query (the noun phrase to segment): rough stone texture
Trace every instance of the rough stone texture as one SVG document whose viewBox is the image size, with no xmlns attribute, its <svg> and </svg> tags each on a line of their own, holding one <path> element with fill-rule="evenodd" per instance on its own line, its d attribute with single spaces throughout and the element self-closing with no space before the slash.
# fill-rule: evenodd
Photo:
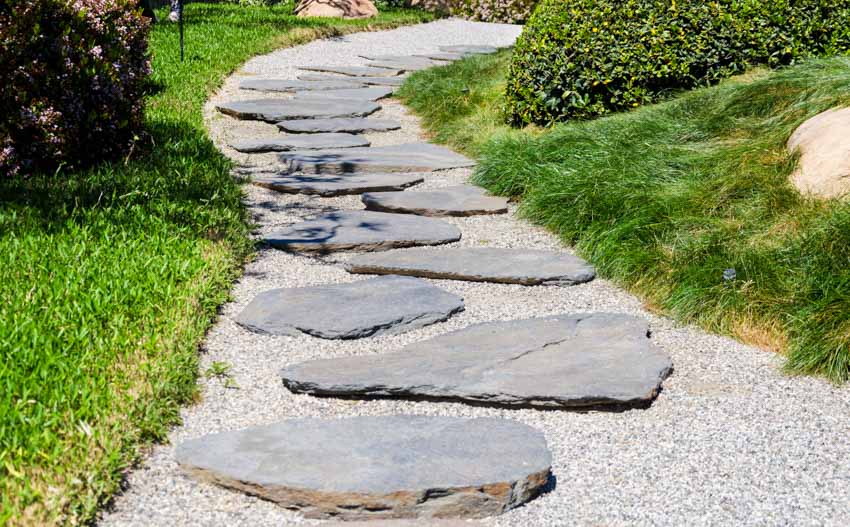
<svg viewBox="0 0 850 527">
<path fill-rule="evenodd" d="M 465 54 L 489 54 L 497 52 L 499 48 L 493 46 L 481 45 L 449 45 L 445 46 L 440 46 L 439 48 L 442 52 Z"/>
<path fill-rule="evenodd" d="M 438 52 L 433 53 L 429 53 L 418 55 L 417 56 L 432 60 L 439 61 L 455 61 L 464 58 L 467 54 L 458 53 Z"/>
<path fill-rule="evenodd" d="M 301 90 L 334 90 L 356 88 L 366 86 L 352 78 L 339 77 L 316 81 L 281 79 L 247 79 L 240 82 L 239 89 L 260 91 L 279 92 L 293 92 Z"/>
<path fill-rule="evenodd" d="M 362 54 L 361 57 L 374 62 L 369 63 L 370 66 L 381 67 L 384 66 L 376 66 L 376 63 L 393 63 L 402 65 L 401 69 L 408 67 L 419 69 L 442 65 L 439 63 L 421 56 L 407 55 L 391 55 L 369 54 Z"/>
<path fill-rule="evenodd" d="M 397 248 L 430 245 L 438 245 L 457 241 L 462 237 L 457 227 L 441 220 L 408 215 L 389 214 L 367 211 L 338 211 L 325 214 L 269 234 L 265 239 L 272 247 L 299 252 L 368 251 L 379 251 Z"/>
<path fill-rule="evenodd" d="M 335 118 L 333 119 L 316 119 L 294 120 L 284 121 L 277 123 L 278 128 L 283 131 L 291 133 L 319 133 L 342 132 L 353 133 L 376 132 L 383 132 L 400 129 L 402 125 L 397 121 L 386 119 L 344 118 Z"/>
<path fill-rule="evenodd" d="M 338 150 L 328 150 L 301 152 L 294 151 L 280 154 L 279 159 L 287 170 L 291 172 L 320 173 L 410 172 L 423 172 L 473 166 L 474 161 L 444 147 L 428 143 L 412 143 L 408 144 Z"/>
<path fill-rule="evenodd" d="M 313 90 L 298 91 L 295 95 L 295 99 L 341 99 L 364 100 L 375 101 L 392 95 L 393 91 L 391 87 L 372 86 L 372 87 L 332 90 L 321 90 L 317 91 Z"/>
<path fill-rule="evenodd" d="M 398 87 L 404 84 L 406 77 L 402 76 L 390 77 L 376 77 L 347 77 L 363 84 L 370 85 L 377 85 Z M 298 79 L 309 81 L 321 81 L 334 80 L 340 78 L 335 76 L 315 74 L 304 74 L 298 76 Z"/>
<path fill-rule="evenodd" d="M 300 0 L 294 12 L 300 17 L 323 17 L 354 18 L 369 18 L 377 15 L 378 11 L 374 4 L 369 0 Z"/>
<path fill-rule="evenodd" d="M 368 147 L 370 142 L 362 137 L 346 133 L 319 133 L 304 135 L 283 135 L 279 137 L 247 139 L 231 143 L 231 147 L 240 152 L 251 153 L 261 152 L 335 148 Z"/>
<path fill-rule="evenodd" d="M 497 515 L 534 498 L 549 480 L 551 457 L 543 434 L 528 426 L 512 420 L 488 418 L 473 419 L 398 415 L 329 420 L 321 419 L 295 419 L 264 426 L 210 435 L 184 442 L 177 449 L 176 457 L 183 469 L 198 478 L 231 488 L 251 493 L 301 512 L 308 518 L 333 518 L 345 520 L 406 518 L 478 518 Z"/>
<path fill-rule="evenodd" d="M 356 339 L 385 334 L 398 334 L 446 320 L 464 309 L 463 299 L 417 278 L 396 276 L 383 276 L 350 283 L 270 290 L 256 296 L 237 317 L 237 323 L 253 331 L 275 335 L 296 336 L 300 333 L 326 339 Z"/>
<path fill-rule="evenodd" d="M 594 267 L 576 256 L 562 252 L 528 249 L 514 249 L 483 247 L 463 247 L 439 250 L 417 248 L 374 254 L 358 255 L 346 262 L 345 267 L 350 273 L 407 275 L 428 278 L 529 285 L 573 285 L 588 282 L 596 276 Z"/>
<path fill-rule="evenodd" d="M 216 107 L 220 112 L 242 120 L 258 120 L 272 122 L 300 119 L 365 117 L 379 110 L 381 106 L 373 102 L 342 99 L 320 100 L 264 99 L 233 101 L 219 104 Z"/>
<path fill-rule="evenodd" d="M 375 174 L 353 175 L 296 175 L 278 175 L 256 176 L 251 179 L 254 184 L 286 193 L 319 195 L 325 197 L 349 195 L 372 191 L 380 191 L 401 190 L 420 183 L 425 179 L 421 176 L 412 174 Z"/>
<path fill-rule="evenodd" d="M 485 189 L 472 185 L 462 185 L 428 191 L 414 192 L 378 192 L 363 194 L 362 201 L 368 210 L 428 216 L 466 216 L 492 214 L 505 214 L 508 209 L 508 202 L 506 198 L 487 195 Z"/>
<path fill-rule="evenodd" d="M 481 324 L 409 345 L 397 352 L 313 361 L 288 367 L 282 373 L 284 383 L 292 392 L 326 396 L 361 397 L 420 398 L 466 402 L 496 406 L 566 409 L 645 407 L 654 400 L 672 367 L 670 357 L 650 344 L 647 321 L 627 315 L 602 313 L 596 314 L 562 315 L 542 318 Z"/>
<path fill-rule="evenodd" d="M 400 75 L 403 71 L 390 69 L 364 66 L 300 66 L 299 69 L 309 71 L 313 71 L 333 73 L 354 77 L 394 77 Z"/>
<path fill-rule="evenodd" d="M 833 198 L 846 197 L 850 192 L 850 108 L 835 108 L 819 114 L 809 119 L 797 128 L 790 138 L 787 147 L 790 152 L 800 151 L 798 167 L 791 177 L 791 181 L 800 192 L 814 195 L 821 198 Z"/>
</svg>

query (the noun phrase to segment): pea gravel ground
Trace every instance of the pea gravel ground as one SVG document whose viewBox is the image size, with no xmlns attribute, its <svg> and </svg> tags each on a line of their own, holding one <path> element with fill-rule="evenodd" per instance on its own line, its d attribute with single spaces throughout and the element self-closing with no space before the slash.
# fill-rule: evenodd
<svg viewBox="0 0 850 527">
<path fill-rule="evenodd" d="M 253 334 L 237 326 L 232 319 L 258 293 L 267 289 L 362 280 L 367 277 L 350 275 L 337 265 L 347 257 L 308 258 L 263 248 L 234 287 L 232 302 L 224 306 L 202 349 L 202 372 L 215 361 L 230 364 L 230 378 L 201 378 L 202 401 L 183 410 L 183 425 L 171 431 L 170 444 L 155 447 L 142 465 L 128 474 L 126 489 L 102 515 L 100 523 L 106 526 L 252 525 L 319 525 L 268 502 L 190 479 L 182 474 L 173 458 L 173 444 L 209 433 L 306 416 L 330 418 L 363 415 L 413 414 L 499 417 L 518 420 L 544 431 L 554 456 L 555 488 L 525 506 L 480 523 L 488 526 L 619 525 L 745 525 L 850 526 L 850 386 L 838 387 L 818 378 L 790 377 L 781 372 L 782 357 L 652 315 L 636 299 L 601 278 L 582 286 L 555 288 L 440 281 L 432 283 L 465 297 L 466 311 L 446 322 L 405 334 L 352 341 L 328 341 L 306 337 L 275 337 Z M 387 401 L 356 402 L 292 395 L 282 385 L 278 373 L 285 365 L 310 359 L 385 353 L 406 344 L 480 322 L 587 311 L 632 313 L 650 320 L 654 341 L 671 355 L 676 369 L 652 408 L 621 413 L 576 413 L 472 408 L 459 404 Z M 444 19 L 430 24 L 319 41 L 255 58 L 229 79 L 207 107 L 208 126 L 216 143 L 239 164 L 254 166 L 274 162 L 274 155 L 242 155 L 225 146 L 229 140 L 279 134 L 272 125 L 238 121 L 215 113 L 214 102 L 271 95 L 237 90 L 238 80 L 256 76 L 296 78 L 299 64 L 364 65 L 358 53 L 409 54 L 437 51 L 438 45 L 461 44 L 509 45 L 518 35 L 519 27 Z M 246 201 L 258 225 L 256 236 L 324 210 L 363 208 L 358 197 L 326 198 L 280 194 L 246 184 Z M 449 219 L 463 231 L 462 245 L 566 250 L 551 234 L 516 218 L 513 206 L 510 215 Z M 377 146 L 423 140 L 416 120 L 404 107 L 389 98 L 375 118 L 394 118 L 404 123 L 401 131 L 366 136 Z M 459 184 L 470 175 L 466 169 L 431 174 L 414 191 Z"/>
</svg>

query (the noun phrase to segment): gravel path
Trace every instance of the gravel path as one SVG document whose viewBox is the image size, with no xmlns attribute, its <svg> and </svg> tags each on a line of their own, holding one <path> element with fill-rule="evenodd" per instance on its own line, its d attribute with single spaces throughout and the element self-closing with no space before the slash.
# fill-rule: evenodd
<svg viewBox="0 0 850 527">
<path fill-rule="evenodd" d="M 407 414 L 499 417 L 521 421 L 544 432 L 554 456 L 555 488 L 527 505 L 481 523 L 496 526 L 609 525 L 850 525 L 850 386 L 837 387 L 817 378 L 789 377 L 781 372 L 782 358 L 648 313 L 638 300 L 602 279 L 574 287 L 532 287 L 448 281 L 432 282 L 465 298 L 467 310 L 445 322 L 404 334 L 351 341 L 328 341 L 307 337 L 275 337 L 253 334 L 236 325 L 232 320 L 257 293 L 273 288 L 356 281 L 368 277 L 350 275 L 335 264 L 351 257 L 341 254 L 319 260 L 264 248 L 248 266 L 203 347 L 202 371 L 216 360 L 231 365 L 230 388 L 223 379 L 201 379 L 202 401 L 182 411 L 184 424 L 171 432 L 171 444 L 155 447 L 143 464 L 128 475 L 126 489 L 99 521 L 108 526 L 247 525 L 318 524 L 270 503 L 195 481 L 183 475 L 173 460 L 173 444 L 213 432 L 269 423 L 295 416 L 333 417 L 337 416 Z M 478 322 L 587 311 L 632 313 L 650 320 L 654 342 L 672 356 L 675 371 L 650 409 L 616 413 L 581 413 L 476 408 L 460 404 L 389 401 L 345 401 L 290 394 L 282 385 L 278 372 L 286 365 L 311 359 L 381 353 Z M 271 163 L 273 154 L 239 154 L 225 146 L 228 140 L 261 135 L 278 136 L 273 125 L 235 120 L 215 113 L 213 102 L 263 96 L 235 88 L 239 80 L 255 75 L 295 78 L 299 64 L 364 65 L 358 54 L 411 54 L 436 51 L 439 44 L 510 44 L 520 31 L 517 27 L 445 20 L 423 25 L 319 41 L 253 59 L 234 75 L 206 108 L 211 135 L 224 152 L 240 163 Z M 327 198 L 282 194 L 246 184 L 246 200 L 258 224 L 257 236 L 321 211 L 362 208 L 359 197 Z M 518 247 L 563 250 L 552 234 L 516 219 L 514 206 L 508 215 L 445 219 L 463 230 L 462 246 Z M 395 101 L 385 99 L 382 110 L 372 117 L 399 119 L 404 125 L 401 131 L 366 135 L 375 146 L 422 140 L 416 119 Z M 435 173 L 409 192 L 460 184 L 470 175 L 468 169 Z"/>
</svg>

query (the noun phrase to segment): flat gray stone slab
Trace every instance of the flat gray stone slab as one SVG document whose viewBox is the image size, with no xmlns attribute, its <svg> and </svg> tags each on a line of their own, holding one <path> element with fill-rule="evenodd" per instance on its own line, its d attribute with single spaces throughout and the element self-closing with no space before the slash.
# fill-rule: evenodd
<svg viewBox="0 0 850 527">
<path fill-rule="evenodd" d="M 421 176 L 410 174 L 374 174 L 352 175 L 295 175 L 274 175 L 254 177 L 251 181 L 257 185 L 286 193 L 317 195 L 325 197 L 358 194 L 371 191 L 382 191 L 401 190 L 420 183 L 425 179 Z"/>
<path fill-rule="evenodd" d="M 367 254 L 355 256 L 344 265 L 350 273 L 407 275 L 430 278 L 529 285 L 573 285 L 588 282 L 596 276 L 595 268 L 580 258 L 569 254 L 542 250 L 495 248 L 483 247 L 460 247 L 444 250 L 412 249 L 393 251 L 377 254 Z"/>
<path fill-rule="evenodd" d="M 358 88 L 331 90 L 315 90 L 297 91 L 295 94 L 295 99 L 326 99 L 330 98 L 337 99 L 346 99 L 375 101 L 392 95 L 393 91 L 392 87 L 375 86 Z"/>
<path fill-rule="evenodd" d="M 363 137 L 345 133 L 320 133 L 305 135 L 283 135 L 279 137 L 247 139 L 231 143 L 231 147 L 238 151 L 246 153 L 314 149 L 366 147 L 371 143 Z"/>
<path fill-rule="evenodd" d="M 361 66 L 300 66 L 299 69 L 308 71 L 312 71 L 334 73 L 354 77 L 394 77 L 399 75 L 404 72 L 401 70 L 382 68 Z"/>
<path fill-rule="evenodd" d="M 341 78 L 329 80 L 312 81 L 281 79 L 248 79 L 243 81 L 239 84 L 240 89 L 276 92 L 293 92 L 301 90 L 333 90 L 355 88 L 364 86 L 364 84 L 358 82 L 354 79 Z"/>
<path fill-rule="evenodd" d="M 404 84 L 406 77 L 401 76 L 391 77 L 378 77 L 372 76 L 370 77 L 357 77 L 356 81 L 363 84 L 371 85 L 400 86 Z M 298 79 L 305 80 L 319 81 L 334 80 L 344 77 L 339 77 L 327 75 L 313 74 L 304 74 L 298 76 Z"/>
<path fill-rule="evenodd" d="M 432 60 L 439 61 L 454 61 L 459 60 L 468 56 L 468 54 L 458 53 L 438 52 L 433 53 L 416 55 L 415 56 L 421 57 Z"/>
<path fill-rule="evenodd" d="M 325 214 L 288 227 L 267 236 L 266 241 L 274 247 L 286 250 L 301 252 L 365 251 L 381 251 L 396 248 L 437 245 L 458 241 L 462 236 L 458 228 L 442 220 L 409 215 L 391 214 L 367 211 L 338 211 Z"/>
<path fill-rule="evenodd" d="M 388 55 L 380 56 L 382 55 L 360 55 L 370 60 L 369 66 L 390 69 L 395 69 L 403 71 L 416 71 L 441 65 L 423 57 L 408 56 Z"/>
<path fill-rule="evenodd" d="M 354 149 L 310 151 L 300 152 L 295 151 L 280 154 L 279 159 L 288 171 L 310 173 L 354 173 L 377 172 L 423 172 L 462 167 L 474 166 L 475 162 L 444 147 L 428 143 L 411 143 L 406 144 Z"/>
<path fill-rule="evenodd" d="M 465 54 L 489 54 L 497 52 L 499 48 L 491 46 L 481 45 L 449 45 L 445 46 L 440 46 L 439 48 L 442 52 Z"/>
<path fill-rule="evenodd" d="M 258 120 L 270 122 L 298 119 L 337 118 L 365 117 L 379 110 L 382 106 L 370 101 L 362 101 L 343 99 L 319 100 L 267 99 L 256 99 L 223 103 L 215 106 L 220 112 L 243 120 Z"/>
<path fill-rule="evenodd" d="M 325 339 L 355 339 L 384 334 L 398 334 L 446 320 L 464 309 L 463 299 L 417 278 L 397 276 L 383 276 L 351 283 L 269 290 L 256 296 L 237 317 L 236 322 L 253 331 L 270 334 L 296 336 L 302 333 Z"/>
<path fill-rule="evenodd" d="M 269 425 L 209 435 L 184 442 L 176 448 L 176 459 L 183 469 L 196 478 L 261 497 L 302 513 L 308 518 L 352 520 L 377 520 L 391 518 L 476 518 L 497 515 L 534 498 L 548 481 L 552 460 L 543 434 L 528 426 L 512 420 L 489 418 L 467 419 L 448 417 L 394 415 L 390 416 L 368 416 L 331 420 L 309 418 L 288 420 Z"/>
<path fill-rule="evenodd" d="M 420 398 L 507 407 L 525 407 L 567 409 L 647 407 L 657 395 L 672 366 L 669 356 L 650 344 L 647 321 L 623 314 L 596 313 L 592 314 L 561 315 L 523 320 L 484 323 L 409 345 L 396 352 L 365 356 L 312 361 L 287 367 L 282 373 L 284 384 L 293 392 L 328 396 L 359 397 Z"/>
<path fill-rule="evenodd" d="M 332 119 L 320 119 L 290 120 L 277 123 L 278 128 L 285 132 L 303 134 L 337 132 L 355 133 L 374 132 L 382 132 L 400 129 L 402 125 L 396 121 L 385 119 L 347 118 L 336 118 Z"/>
<path fill-rule="evenodd" d="M 461 185 L 435 190 L 416 192 L 378 192 L 363 194 L 362 201 L 368 210 L 428 216 L 465 216 L 507 213 L 507 198 L 487 195 L 486 191 L 479 187 L 471 185 Z"/>
</svg>

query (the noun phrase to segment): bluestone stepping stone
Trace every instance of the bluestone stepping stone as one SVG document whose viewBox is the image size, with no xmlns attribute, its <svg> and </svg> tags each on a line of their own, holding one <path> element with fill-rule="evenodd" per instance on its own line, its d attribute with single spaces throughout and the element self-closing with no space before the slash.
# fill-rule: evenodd
<svg viewBox="0 0 850 527">
<path fill-rule="evenodd" d="M 434 62 L 422 56 L 416 55 L 382 55 L 362 54 L 358 56 L 371 61 L 384 62 L 396 62 L 401 64 L 406 63 L 419 66 L 435 66 Z"/>
<path fill-rule="evenodd" d="M 340 77 L 337 79 L 331 79 L 319 81 L 312 81 L 281 79 L 248 79 L 241 82 L 238 88 L 249 90 L 279 92 L 293 92 L 301 90 L 332 90 L 356 88 L 365 86 L 354 79 Z"/>
<path fill-rule="evenodd" d="M 352 77 L 394 77 L 399 75 L 403 72 L 400 70 L 372 67 L 360 66 L 300 66 L 299 69 L 309 71 L 313 71 L 335 73 Z"/>
<path fill-rule="evenodd" d="M 295 99 L 325 99 L 329 98 L 340 99 L 364 100 L 375 101 L 392 95 L 393 91 L 392 87 L 373 86 L 348 89 L 328 90 L 315 90 L 297 91 L 295 94 Z"/>
<path fill-rule="evenodd" d="M 221 112 L 241 120 L 258 120 L 270 122 L 276 122 L 295 119 L 337 118 L 365 117 L 379 110 L 381 106 L 373 102 L 343 99 L 315 100 L 267 99 L 256 99 L 221 103 L 215 107 Z"/>
<path fill-rule="evenodd" d="M 417 278 L 397 276 L 383 276 L 350 283 L 270 290 L 256 296 L 237 317 L 236 322 L 252 331 L 277 335 L 297 336 L 302 333 L 325 339 L 355 339 L 384 334 L 398 334 L 446 320 L 464 309 L 463 299 Z"/>
<path fill-rule="evenodd" d="M 529 407 L 555 409 L 569 409 L 646 407 L 654 400 L 672 367 L 669 356 L 651 344 L 646 320 L 624 314 L 595 313 L 587 314 L 559 315 L 533 319 L 484 323 L 408 345 L 396 352 L 365 356 L 311 361 L 287 367 L 282 373 L 284 383 L 292 392 L 326 396 L 357 397 L 421 398 L 505 407 Z"/>
<path fill-rule="evenodd" d="M 314 149 L 365 147 L 370 145 L 369 141 L 360 136 L 344 133 L 319 133 L 321 134 L 298 135 L 287 135 L 271 138 L 257 138 L 231 142 L 231 147 L 238 151 L 246 153 Z"/>
<path fill-rule="evenodd" d="M 358 133 L 371 132 L 382 132 L 400 129 L 402 125 L 397 121 L 385 119 L 350 118 L 336 118 L 332 119 L 318 119 L 290 120 L 277 123 L 278 128 L 285 132 L 302 134 L 336 132 Z"/>
<path fill-rule="evenodd" d="M 409 215 L 391 214 L 367 211 L 336 211 L 296 224 L 270 234 L 266 237 L 266 241 L 274 247 L 290 251 L 305 252 L 361 251 L 381 251 L 396 248 L 437 245 L 458 241 L 461 237 L 461 232 L 457 227 L 442 220 Z"/>
<path fill-rule="evenodd" d="M 367 274 L 384 274 L 405 275 L 430 278 L 529 285 L 573 285 L 588 282 L 596 276 L 595 268 L 578 257 L 564 253 L 542 250 L 478 247 L 437 250 L 418 248 L 355 256 L 344 265 L 350 273 Z"/>
<path fill-rule="evenodd" d="M 334 149 L 302 152 L 294 151 L 280 154 L 279 159 L 289 172 L 320 173 L 410 172 L 423 172 L 453 168 L 474 166 L 475 162 L 444 147 L 428 143 L 412 143 L 366 148 L 358 148 L 338 150 Z"/>
<path fill-rule="evenodd" d="M 362 416 L 335 420 L 308 418 L 287 420 L 269 425 L 209 435 L 183 442 L 176 448 L 176 460 L 187 473 L 199 479 L 261 497 L 302 513 L 306 518 L 352 520 L 377 520 L 391 518 L 478 518 L 496 515 L 527 502 L 539 494 L 551 476 L 551 456 L 542 433 L 518 421 L 492 418 L 465 419 L 456 417 L 392 415 L 388 416 Z"/>
<path fill-rule="evenodd" d="M 445 46 L 439 46 L 439 48 L 442 52 L 465 54 L 491 54 L 497 52 L 499 48 L 491 46 L 481 45 L 449 45 Z"/>
<path fill-rule="evenodd" d="M 403 76 L 397 76 L 395 77 L 357 77 L 356 81 L 363 84 L 372 85 L 395 86 L 401 86 L 407 78 Z M 298 79 L 308 81 L 322 81 L 339 79 L 345 77 L 340 77 L 327 75 L 313 74 L 304 74 L 298 76 Z M 353 79 L 353 77 L 347 77 Z"/>
<path fill-rule="evenodd" d="M 371 191 L 382 191 L 401 190 L 420 183 L 425 179 L 421 176 L 412 174 L 374 174 L 352 175 L 278 175 L 258 176 L 251 179 L 254 184 L 281 192 L 288 193 L 317 195 L 325 197 L 358 194 Z"/>
<path fill-rule="evenodd" d="M 459 60 L 466 57 L 469 54 L 442 52 L 444 53 L 436 52 L 435 53 L 416 55 L 415 56 L 421 57 L 432 60 L 439 61 L 454 61 Z"/>
<path fill-rule="evenodd" d="M 502 197 L 489 196 L 484 189 L 471 185 L 460 185 L 434 190 L 415 192 L 378 192 L 363 194 L 362 201 L 368 210 L 428 216 L 464 216 L 506 213 L 508 200 Z"/>
</svg>

